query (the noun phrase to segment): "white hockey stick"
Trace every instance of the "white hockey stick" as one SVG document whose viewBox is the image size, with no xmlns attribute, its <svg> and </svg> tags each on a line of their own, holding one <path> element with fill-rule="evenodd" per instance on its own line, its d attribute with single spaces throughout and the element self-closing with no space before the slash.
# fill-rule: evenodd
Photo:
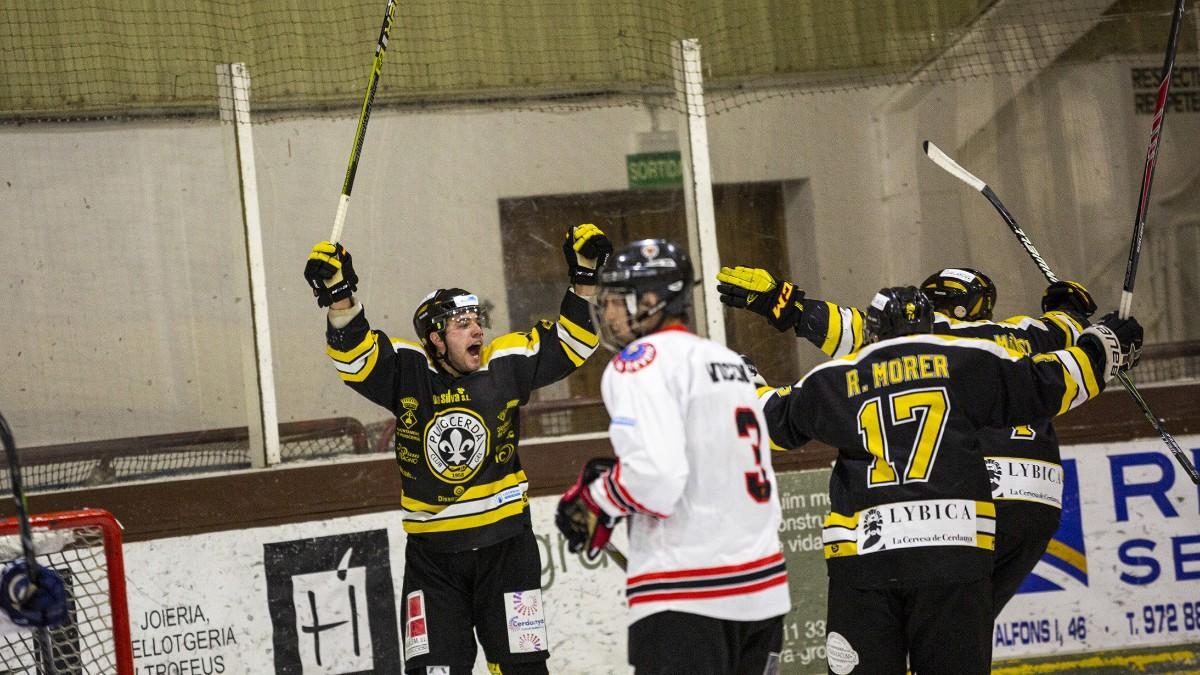
<svg viewBox="0 0 1200 675">
<path fill-rule="evenodd" d="M 1059 281 L 1029 238 L 988 185 L 962 167 L 927 139 L 923 144 L 924 151 L 931 160 L 949 173 L 981 193 L 994 206 L 1050 283 Z"/>
<path fill-rule="evenodd" d="M 1001 215 L 1039 268 L 1047 280 L 1052 283 L 1059 281 L 1032 243 L 991 189 L 981 180 L 963 168 L 929 141 L 924 141 L 923 146 L 928 157 L 945 170 L 983 194 Z M 1179 464 L 1194 484 L 1200 484 L 1200 474 L 1174 438 L 1165 428 L 1157 416 L 1153 412 L 1125 371 L 1119 371 L 1116 377 L 1134 400 L 1136 404 L 1167 446 Z M 1131 251 L 1131 260 L 1135 260 Z"/>
</svg>

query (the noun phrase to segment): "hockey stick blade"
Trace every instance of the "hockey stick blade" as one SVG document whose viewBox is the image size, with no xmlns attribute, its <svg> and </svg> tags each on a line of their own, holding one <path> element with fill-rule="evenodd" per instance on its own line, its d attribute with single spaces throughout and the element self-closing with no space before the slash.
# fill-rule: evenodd
<svg viewBox="0 0 1200 675">
<path fill-rule="evenodd" d="M 1118 372 L 1117 377 L 1133 398 L 1138 407 L 1158 433 L 1184 471 L 1194 484 L 1200 485 L 1200 473 L 1181 448 L 1176 440 L 1163 426 L 1161 421 L 1153 413 L 1141 395 L 1125 372 Z"/>
<path fill-rule="evenodd" d="M 1052 283 L 1059 281 L 1030 239 L 991 188 L 983 181 L 965 169 L 929 140 L 923 142 L 924 153 L 936 164 L 983 195 L 1001 216 L 1048 281 Z"/>
</svg>

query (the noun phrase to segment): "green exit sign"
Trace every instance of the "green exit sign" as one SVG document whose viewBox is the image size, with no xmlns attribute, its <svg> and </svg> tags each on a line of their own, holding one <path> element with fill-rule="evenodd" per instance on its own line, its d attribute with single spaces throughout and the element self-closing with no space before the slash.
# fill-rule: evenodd
<svg viewBox="0 0 1200 675">
<path fill-rule="evenodd" d="M 627 170 L 629 188 L 670 188 L 681 187 L 683 180 L 681 154 L 677 151 L 671 152 L 646 153 L 627 155 Z"/>
</svg>

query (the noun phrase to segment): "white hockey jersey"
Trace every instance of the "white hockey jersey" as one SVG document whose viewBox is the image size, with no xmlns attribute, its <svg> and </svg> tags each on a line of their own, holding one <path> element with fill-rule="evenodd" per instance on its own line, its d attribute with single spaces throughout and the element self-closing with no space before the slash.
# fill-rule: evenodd
<svg viewBox="0 0 1200 675">
<path fill-rule="evenodd" d="M 629 624 L 654 613 L 670 610 L 738 621 L 761 620 L 784 614 L 790 609 L 787 576 L 778 534 L 781 512 L 765 424 L 747 368 L 736 352 L 674 326 L 631 343 L 608 364 L 602 379 L 603 398 L 611 418 L 610 437 L 619 461 L 607 477 L 591 483 L 590 495 L 607 514 L 629 516 L 627 597 Z"/>
</svg>

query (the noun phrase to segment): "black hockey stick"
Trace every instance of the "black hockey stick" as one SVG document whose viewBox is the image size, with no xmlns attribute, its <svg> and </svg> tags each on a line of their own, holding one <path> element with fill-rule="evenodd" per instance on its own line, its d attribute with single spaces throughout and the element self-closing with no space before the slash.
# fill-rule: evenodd
<svg viewBox="0 0 1200 675">
<path fill-rule="evenodd" d="M 9 470 L 9 477 L 17 515 L 20 542 L 29 577 L 29 584 L 26 589 L 26 596 L 33 593 L 36 589 L 39 581 L 41 568 L 36 561 L 36 555 L 25 494 L 20 471 L 19 459 L 15 442 L 10 428 L 5 418 L 0 413 L 0 441 L 3 445 Z M 49 675 L 56 673 L 49 633 L 45 627 L 38 627 L 37 632 L 39 645 L 42 652 L 42 658 Z M 0 592 L 9 593 L 7 587 Z"/>
<path fill-rule="evenodd" d="M 1150 192 L 1156 166 L 1167 99 L 1170 86 L 1184 9 L 1185 0 L 1177 0 L 1172 16 L 1172 21 L 1158 91 L 1149 144 L 1146 155 L 1129 255 L 1124 277 L 1122 294 L 1119 307 L 1119 316 L 1124 319 L 1129 316 L 1148 208 Z"/>
<path fill-rule="evenodd" d="M 963 168 L 929 141 L 925 141 L 923 145 L 926 153 L 933 161 L 953 175 L 982 193 L 1001 215 L 1049 282 L 1053 283 L 1059 280 L 1052 271 L 1015 220 L 992 190 L 981 180 Z M 1118 371 L 1117 377 L 1147 419 L 1158 433 L 1184 471 L 1195 484 L 1200 484 L 1200 474 L 1174 438 L 1164 427 L 1160 419 L 1152 412 L 1147 403 L 1124 371 Z"/>
<path fill-rule="evenodd" d="M 360 113 L 348 165 L 343 184 L 332 231 L 329 241 L 337 244 L 341 238 L 345 222 L 350 197 L 360 157 L 373 102 L 379 81 L 390 32 L 396 13 L 396 0 L 388 0 L 387 6 L 375 52 L 368 85 Z"/>
</svg>

